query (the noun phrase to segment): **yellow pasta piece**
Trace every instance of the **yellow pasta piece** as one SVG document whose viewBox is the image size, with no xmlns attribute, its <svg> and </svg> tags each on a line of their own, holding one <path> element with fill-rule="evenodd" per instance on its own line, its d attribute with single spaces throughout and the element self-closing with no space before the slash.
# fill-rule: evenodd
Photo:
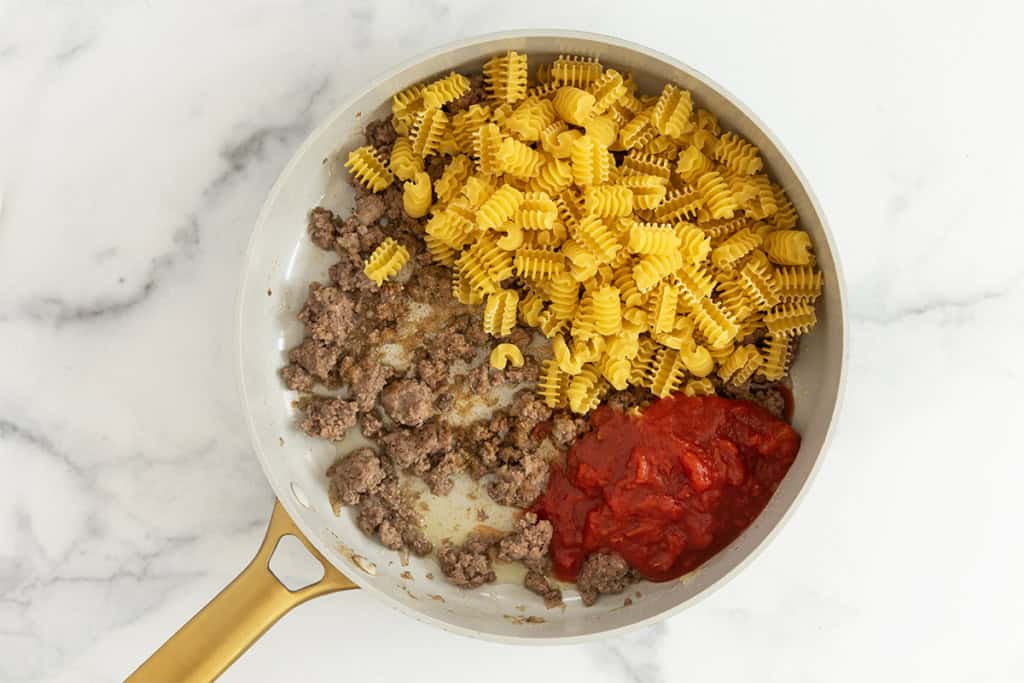
<svg viewBox="0 0 1024 683">
<path fill-rule="evenodd" d="M 709 171 L 698 178 L 696 188 L 714 219 L 728 219 L 733 217 L 739 206 L 728 185 L 716 171 Z"/>
<path fill-rule="evenodd" d="M 452 288 L 452 294 L 455 299 L 461 303 L 468 305 L 478 304 L 483 302 L 484 298 L 482 293 L 478 290 L 469 282 L 468 278 L 464 277 L 461 268 L 456 264 L 453 269 Z"/>
<path fill-rule="evenodd" d="M 798 266 L 796 267 L 784 267 L 776 269 L 773 278 L 777 286 L 780 300 L 787 302 L 812 302 L 820 296 L 823 288 L 823 278 L 822 273 L 809 266 Z"/>
<path fill-rule="evenodd" d="M 621 331 L 622 319 L 621 303 L 618 290 L 614 286 L 605 285 L 593 292 L 593 308 L 594 328 L 597 334 L 604 336 L 617 334 Z"/>
<path fill-rule="evenodd" d="M 425 232 L 455 250 L 459 250 L 471 241 L 474 226 L 467 220 L 452 209 L 447 209 L 433 215 L 425 226 Z"/>
<path fill-rule="evenodd" d="M 680 248 L 685 259 L 691 263 L 699 263 L 704 261 L 711 252 L 711 240 L 703 230 L 695 225 L 682 221 L 675 225 L 674 232 L 680 241 Z"/>
<path fill-rule="evenodd" d="M 475 104 L 464 110 L 454 115 L 450 122 L 450 132 L 453 137 L 459 152 L 473 153 L 474 137 L 481 126 L 487 123 L 491 113 L 490 108 L 484 104 Z"/>
<path fill-rule="evenodd" d="M 667 276 L 683 267 L 682 257 L 677 251 L 666 254 L 652 254 L 643 256 L 633 269 L 633 274 L 638 290 L 643 293 L 650 290 Z"/>
<path fill-rule="evenodd" d="M 552 79 L 564 85 L 574 86 L 580 88 L 584 88 L 602 76 L 602 65 L 595 59 L 586 57 L 561 55 L 551 64 L 550 75 Z"/>
<path fill-rule="evenodd" d="M 582 186 L 602 184 L 608 182 L 610 169 L 614 165 L 612 157 L 605 147 L 588 135 L 584 135 L 572 142 L 572 150 L 571 159 L 575 184 Z"/>
<path fill-rule="evenodd" d="M 548 158 L 540 168 L 536 177 L 531 180 L 529 188 L 533 191 L 544 192 L 551 196 L 556 195 L 573 183 L 572 169 L 571 164 L 563 159 L 555 158 Z"/>
<path fill-rule="evenodd" d="M 393 144 L 390 156 L 390 171 L 398 178 L 402 180 L 412 180 L 416 173 L 424 169 L 423 157 L 413 154 L 411 144 L 408 138 L 400 135 Z"/>
<path fill-rule="evenodd" d="M 590 214 L 605 217 L 631 216 L 633 209 L 633 195 L 629 188 L 610 185 L 602 185 L 598 186 L 589 186 L 584 189 L 584 202 L 586 211 Z"/>
<path fill-rule="evenodd" d="M 477 226 L 482 229 L 495 228 L 512 218 L 523 200 L 523 193 L 506 183 L 487 199 L 480 207 L 477 213 Z"/>
<path fill-rule="evenodd" d="M 598 365 L 602 377 L 616 390 L 623 390 L 627 388 L 629 384 L 629 379 L 631 372 L 631 364 L 629 360 L 624 358 L 618 358 L 606 355 L 599 360 Z"/>
<path fill-rule="evenodd" d="M 739 330 L 738 325 L 721 306 L 710 299 L 704 298 L 693 306 L 692 313 L 695 325 L 702 335 L 712 347 L 720 346 L 734 340 Z"/>
<path fill-rule="evenodd" d="M 569 409 L 578 414 L 585 414 L 597 407 L 605 390 L 606 383 L 593 366 L 585 366 L 579 373 L 573 376 L 566 391 L 566 396 Z"/>
<path fill-rule="evenodd" d="M 713 247 L 723 242 L 742 228 L 750 226 L 752 222 L 747 218 L 742 216 L 726 221 L 712 221 L 699 226 L 709 238 Z"/>
<path fill-rule="evenodd" d="M 506 128 L 521 139 L 529 142 L 538 141 L 542 131 L 556 121 L 557 114 L 553 102 L 537 98 L 529 98 L 522 102 L 504 122 Z"/>
<path fill-rule="evenodd" d="M 552 353 L 559 368 L 561 370 L 569 375 L 574 375 L 579 373 L 582 367 L 584 361 L 577 355 L 572 353 L 563 335 L 559 334 L 552 337 Z"/>
<path fill-rule="evenodd" d="M 763 353 L 763 361 L 761 372 L 767 380 L 772 381 L 782 380 L 788 370 L 792 355 L 792 340 L 788 337 L 769 335 L 766 340 L 766 347 Z"/>
<path fill-rule="evenodd" d="M 465 198 L 471 208 L 476 211 L 497 189 L 486 176 L 474 175 L 467 178 L 459 191 L 459 195 Z"/>
<path fill-rule="evenodd" d="M 594 256 L 598 264 L 611 262 L 620 248 L 615 236 L 599 216 L 587 215 L 580 220 L 574 228 L 570 227 L 573 239 Z"/>
<path fill-rule="evenodd" d="M 562 245 L 561 252 L 569 259 L 572 265 L 587 268 L 594 267 L 596 272 L 597 262 L 596 257 L 582 245 L 574 239 L 568 239 Z"/>
<path fill-rule="evenodd" d="M 512 222 L 506 222 L 498 230 L 506 234 L 497 240 L 497 245 L 504 251 L 514 252 L 520 248 L 524 242 L 524 232 L 521 226 Z"/>
<path fill-rule="evenodd" d="M 543 84 L 539 84 L 527 90 L 527 97 L 542 98 L 549 99 L 558 89 L 560 87 L 558 83 L 550 82 Z"/>
<path fill-rule="evenodd" d="M 498 153 L 502 144 L 503 136 L 498 126 L 492 122 L 480 127 L 474 137 L 474 153 L 477 158 L 477 164 L 480 172 L 489 175 L 498 175 L 501 171 L 498 159 Z"/>
<path fill-rule="evenodd" d="M 469 176 L 472 170 L 472 162 L 467 156 L 459 155 L 451 160 L 442 173 L 441 177 L 436 181 L 434 189 L 440 202 L 447 203 L 453 200 Z"/>
<path fill-rule="evenodd" d="M 530 290 L 525 297 L 522 297 L 519 304 L 519 316 L 525 324 L 531 327 L 538 327 L 539 323 L 540 315 L 544 307 L 544 301 L 537 292 Z"/>
<path fill-rule="evenodd" d="M 779 229 L 789 229 L 796 226 L 798 218 L 796 210 L 792 203 L 781 187 L 773 185 L 774 198 L 778 208 L 774 214 L 767 219 Z"/>
<path fill-rule="evenodd" d="M 528 192 L 524 193 L 515 213 L 515 222 L 524 228 L 530 230 L 552 230 L 558 217 L 558 207 L 547 193 L 541 192 Z"/>
<path fill-rule="evenodd" d="M 666 194 L 666 186 L 660 177 L 635 174 L 633 175 L 625 175 L 618 179 L 618 184 L 629 189 L 633 195 L 633 206 L 638 209 L 653 209 L 664 201 Z"/>
<path fill-rule="evenodd" d="M 500 337 L 509 334 L 516 323 L 519 298 L 518 292 L 514 290 L 500 290 L 490 294 L 486 297 L 483 319 L 483 325 L 484 331 L 494 336 Z"/>
<path fill-rule="evenodd" d="M 690 119 L 693 109 L 693 105 L 691 95 L 688 91 L 680 89 L 671 84 L 666 84 L 652 110 L 651 119 L 658 132 L 669 137 L 677 137 L 690 128 Z"/>
<path fill-rule="evenodd" d="M 692 338 L 691 336 L 680 350 L 680 357 L 688 372 L 696 377 L 701 378 L 708 376 L 713 372 L 715 366 L 715 362 L 707 348 L 700 345 L 696 345 L 692 343 Z"/>
<path fill-rule="evenodd" d="M 748 344 L 737 348 L 718 369 L 718 374 L 723 382 L 739 385 L 748 381 L 761 366 L 763 362 L 762 356 L 753 345 Z"/>
<path fill-rule="evenodd" d="M 558 135 L 569 130 L 569 126 L 565 121 L 557 120 L 540 130 L 539 141 L 543 150 L 551 154 L 558 147 Z"/>
<path fill-rule="evenodd" d="M 650 337 L 644 336 L 639 338 L 638 351 L 631 363 L 630 384 L 647 388 L 650 387 L 653 374 L 655 357 L 659 347 Z"/>
<path fill-rule="evenodd" d="M 421 84 L 415 84 L 399 92 L 392 97 L 392 114 L 398 114 L 422 104 L 422 92 L 425 86 Z"/>
<path fill-rule="evenodd" d="M 626 150 L 641 148 L 657 135 L 658 131 L 651 122 L 651 113 L 648 109 L 640 113 L 623 125 L 619 133 L 619 145 Z"/>
<path fill-rule="evenodd" d="M 637 175 L 654 176 L 662 179 L 665 184 L 669 182 L 672 171 L 671 162 L 665 159 L 638 151 L 630 151 L 623 160 L 622 169 L 625 175 Z"/>
<path fill-rule="evenodd" d="M 805 266 L 811 264 L 811 244 L 810 237 L 806 232 L 797 230 L 778 230 L 767 235 L 764 240 L 764 249 L 769 259 L 775 263 L 788 266 Z"/>
<path fill-rule="evenodd" d="M 760 310 L 767 310 L 782 301 L 779 286 L 771 266 L 761 251 L 755 251 L 746 264 L 740 269 L 738 281 L 746 294 L 756 305 Z"/>
<path fill-rule="evenodd" d="M 424 105 L 429 109 L 438 109 L 444 105 L 457 99 L 469 91 L 471 85 L 468 78 L 452 71 L 449 75 L 435 81 L 423 88 L 421 94 Z"/>
<path fill-rule="evenodd" d="M 717 268 L 727 271 L 731 270 L 739 261 L 761 245 L 762 240 L 748 228 L 743 228 L 712 250 L 711 257 L 712 262 Z"/>
<path fill-rule="evenodd" d="M 714 162 L 702 153 L 700 149 L 690 144 L 679 154 L 676 167 L 677 173 L 685 180 L 689 183 L 694 184 L 701 175 L 714 170 Z"/>
<path fill-rule="evenodd" d="M 640 254 L 667 255 L 672 252 L 679 250 L 681 243 L 679 237 L 671 227 L 663 224 L 639 223 L 634 221 L 628 231 L 628 249 L 634 253 Z"/>
<path fill-rule="evenodd" d="M 556 361 L 549 359 L 543 362 L 538 383 L 538 395 L 542 398 L 546 405 L 552 408 L 559 408 L 566 406 L 566 391 L 568 387 L 569 376 L 558 368 Z"/>
<path fill-rule="evenodd" d="M 429 254 L 434 262 L 450 267 L 454 267 L 457 251 L 450 246 L 433 235 L 425 234 L 424 239 Z"/>
<path fill-rule="evenodd" d="M 729 132 L 722 135 L 712 153 L 713 157 L 727 168 L 733 172 L 748 175 L 756 173 L 763 168 L 763 162 L 756 147 L 734 133 Z"/>
<path fill-rule="evenodd" d="M 381 192 L 393 183 L 394 177 L 384 164 L 379 158 L 375 149 L 368 145 L 355 149 L 349 153 L 345 166 L 356 180 L 373 192 Z"/>
<path fill-rule="evenodd" d="M 764 320 L 765 325 L 771 335 L 790 338 L 808 333 L 816 325 L 816 315 L 813 303 L 798 302 L 796 303 L 784 303 L 777 306 L 765 315 Z"/>
<path fill-rule="evenodd" d="M 557 318 L 550 309 L 541 312 L 539 318 L 538 329 L 549 339 L 560 333 L 568 327 L 570 321 Z"/>
<path fill-rule="evenodd" d="M 588 91 L 594 96 L 595 102 L 592 110 L 595 115 L 603 114 L 615 102 L 624 96 L 627 92 L 622 75 L 613 69 L 607 69 L 601 76 L 591 82 L 588 87 Z"/>
<path fill-rule="evenodd" d="M 409 254 L 406 248 L 391 238 L 386 238 L 371 254 L 364 267 L 364 272 L 379 288 L 385 280 L 397 274 L 409 259 Z"/>
<path fill-rule="evenodd" d="M 618 138 L 619 126 L 613 117 L 606 115 L 600 116 L 592 116 L 584 122 L 586 134 L 592 137 L 605 147 L 609 147 L 613 145 Z"/>
<path fill-rule="evenodd" d="M 700 396 L 713 396 L 716 394 L 714 385 L 709 379 L 694 379 L 688 381 L 683 388 L 683 394 L 689 397 Z"/>
<path fill-rule="evenodd" d="M 658 135 L 649 141 L 641 150 L 642 152 L 656 156 L 670 161 L 674 161 L 678 158 L 679 150 L 679 145 L 673 139 L 663 135 Z"/>
<path fill-rule="evenodd" d="M 656 353 L 651 365 L 651 382 L 650 389 L 654 395 L 660 398 L 668 396 L 679 389 L 685 377 L 685 367 L 677 350 L 661 347 Z"/>
<path fill-rule="evenodd" d="M 414 180 L 405 183 L 403 189 L 403 207 L 406 213 L 413 218 L 418 218 L 426 215 L 431 205 L 433 199 L 430 177 L 426 172 L 421 171 L 416 174 Z"/>
<path fill-rule="evenodd" d="M 698 209 L 703 205 L 703 200 L 694 188 L 688 187 L 684 189 L 672 189 L 667 193 L 663 202 L 654 209 L 654 218 L 660 222 L 670 222 L 693 219 L 697 215 Z"/>
<path fill-rule="evenodd" d="M 565 259 L 563 255 L 551 249 L 539 248 L 532 249 L 528 248 L 520 248 L 515 255 L 514 263 L 516 274 L 522 277 L 532 279 L 549 279 L 556 275 L 565 273 L 566 269 Z"/>
<path fill-rule="evenodd" d="M 492 367 L 503 370 L 510 364 L 515 368 L 523 367 L 525 360 L 521 351 L 516 345 L 509 343 L 502 343 L 495 346 L 489 356 L 489 362 Z"/>
<path fill-rule="evenodd" d="M 555 93 L 553 100 L 554 107 L 559 116 L 565 121 L 574 125 L 583 126 L 591 117 L 595 99 L 593 95 L 574 86 L 567 85 L 559 88 Z"/>
<path fill-rule="evenodd" d="M 664 333 L 671 332 L 675 326 L 679 292 L 678 288 L 672 284 L 662 281 L 649 300 L 650 312 L 648 317 L 651 333 Z"/>
<path fill-rule="evenodd" d="M 528 179 L 536 176 L 544 162 L 544 156 L 525 144 L 512 138 L 504 138 L 498 152 L 497 158 L 500 167 L 503 172 L 516 177 Z"/>
<path fill-rule="evenodd" d="M 448 117 L 442 110 L 428 108 L 418 114 L 415 119 L 410 134 L 410 141 L 413 153 L 422 157 L 426 157 L 437 153 L 441 140 L 448 128 Z"/>
<path fill-rule="evenodd" d="M 492 98 L 505 103 L 514 104 L 526 96 L 528 77 L 528 56 L 511 50 L 504 55 L 493 57 L 485 63 L 482 69 L 485 86 Z"/>
<path fill-rule="evenodd" d="M 692 306 L 696 305 L 699 301 L 709 295 L 714 287 L 714 281 L 703 265 L 684 263 L 674 274 L 674 282 L 680 289 L 680 301 Z"/>
</svg>

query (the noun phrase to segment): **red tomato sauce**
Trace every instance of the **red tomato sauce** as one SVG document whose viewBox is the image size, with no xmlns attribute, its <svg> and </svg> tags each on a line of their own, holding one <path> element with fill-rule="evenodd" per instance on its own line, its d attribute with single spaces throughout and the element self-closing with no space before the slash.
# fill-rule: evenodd
<svg viewBox="0 0 1024 683">
<path fill-rule="evenodd" d="M 551 521 L 555 529 L 550 551 L 555 575 L 562 580 L 574 580 L 584 559 L 593 552 L 617 552 L 647 580 L 667 581 L 693 570 L 737 537 L 757 517 L 794 461 L 801 438 L 789 425 L 752 403 L 715 397 L 687 397 L 680 395 L 658 400 L 637 417 L 602 406 L 591 415 L 592 430 L 571 446 L 565 466 L 554 465 L 546 490 L 533 506 L 540 516 Z"/>
</svg>

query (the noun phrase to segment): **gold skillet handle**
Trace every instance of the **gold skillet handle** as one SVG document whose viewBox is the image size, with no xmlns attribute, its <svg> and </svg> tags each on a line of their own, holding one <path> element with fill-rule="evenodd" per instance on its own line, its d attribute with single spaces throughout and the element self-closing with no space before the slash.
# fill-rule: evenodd
<svg viewBox="0 0 1024 683">
<path fill-rule="evenodd" d="M 278 501 L 275 505 L 267 533 L 255 558 L 238 576 L 135 671 L 127 679 L 127 683 L 206 683 L 215 679 L 273 624 L 291 609 L 312 598 L 329 593 L 358 587 L 341 573 L 314 548 L 294 523 Z M 268 563 L 280 539 L 287 534 L 294 535 L 323 566 L 324 576 L 320 581 L 292 592 L 281 584 L 269 569 Z"/>
</svg>

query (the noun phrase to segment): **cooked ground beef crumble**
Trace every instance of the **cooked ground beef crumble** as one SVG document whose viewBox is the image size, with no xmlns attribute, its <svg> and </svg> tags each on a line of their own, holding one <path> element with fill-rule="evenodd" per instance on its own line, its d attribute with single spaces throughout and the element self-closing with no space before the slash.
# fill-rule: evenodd
<svg viewBox="0 0 1024 683">
<path fill-rule="evenodd" d="M 355 508 L 358 527 L 387 547 L 405 554 L 426 555 L 436 550 L 424 534 L 413 497 L 400 485 L 399 472 L 419 477 L 436 496 L 450 493 L 455 475 L 463 471 L 480 482 L 496 503 L 527 509 L 547 485 L 550 459 L 560 456 L 589 427 L 586 419 L 545 405 L 533 392 L 541 361 L 529 349 L 533 333 L 519 326 L 503 339 L 491 339 L 483 332 L 481 307 L 463 305 L 453 299 L 450 269 L 432 263 L 422 240 L 424 221 L 404 214 L 401 191 L 394 185 L 376 196 L 357 186 L 355 208 L 346 219 L 320 206 L 309 215 L 308 236 L 318 248 L 334 252 L 338 259 L 328 270 L 328 283 L 312 283 L 298 318 L 305 326 L 306 337 L 290 351 L 280 374 L 287 388 L 303 393 L 295 405 L 302 414 L 300 426 L 308 435 L 338 442 L 355 426 L 376 446 L 359 449 L 336 461 L 327 471 L 330 499 L 337 514 L 346 506 Z M 445 542 L 435 552 L 444 576 L 456 586 L 474 587 L 497 580 L 492 562 L 521 562 L 528 568 L 524 586 L 541 597 L 548 608 L 562 604 L 561 592 L 549 579 L 548 547 L 553 531 L 550 523 L 527 511 L 513 531 L 503 536 L 470 535 L 461 546 Z M 592 605 L 600 594 L 618 593 L 638 578 L 619 555 L 596 553 L 585 560 L 576 584 L 585 605 Z M 401 276 L 378 287 L 362 272 L 366 258 L 388 236 L 408 248 L 411 257 Z M 465 425 L 450 419 L 460 398 L 483 396 L 519 388 L 509 407 L 492 411 L 489 417 Z M 748 383 L 742 386 L 715 385 L 719 394 L 750 400 L 781 416 L 786 402 L 776 386 Z M 500 342 L 512 343 L 525 353 L 522 368 L 496 369 L 478 362 L 488 349 Z M 396 136 L 388 118 L 367 125 L 366 139 L 386 157 Z M 653 398 L 646 390 L 633 388 L 608 395 L 605 403 L 622 410 L 648 404 Z M 383 362 L 383 344 L 400 344 L 409 354 L 408 366 L 400 370 Z M 447 105 L 453 113 L 483 100 L 483 90 L 478 78 L 465 96 Z M 426 171 L 436 180 L 444 166 L 442 157 L 427 158 Z M 408 317 L 412 305 L 429 305 L 431 314 L 412 323 Z M 318 389 L 333 390 L 330 396 L 313 393 Z"/>
</svg>

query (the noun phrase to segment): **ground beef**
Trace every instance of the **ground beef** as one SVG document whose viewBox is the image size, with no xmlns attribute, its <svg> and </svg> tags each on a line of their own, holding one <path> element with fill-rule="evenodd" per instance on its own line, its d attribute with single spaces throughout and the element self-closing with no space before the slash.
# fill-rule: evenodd
<svg viewBox="0 0 1024 683">
<path fill-rule="evenodd" d="M 328 251 L 334 248 L 335 240 L 338 232 L 337 225 L 338 218 L 330 211 L 321 207 L 315 207 L 310 214 L 308 224 L 308 230 L 311 241 L 317 246 Z"/>
<path fill-rule="evenodd" d="M 389 147 L 393 144 L 397 137 L 397 133 L 394 129 L 390 117 L 383 117 L 369 123 L 365 129 L 365 136 L 367 143 L 377 148 L 385 147 Z"/>
<path fill-rule="evenodd" d="M 434 463 L 434 458 L 430 458 L 432 462 L 430 469 L 420 476 L 433 494 L 441 496 L 450 493 L 454 485 L 453 476 L 464 468 L 464 454 L 458 449 L 441 454 Z"/>
<path fill-rule="evenodd" d="M 421 529 L 411 501 L 402 493 L 396 478 L 389 475 L 373 492 L 363 496 L 358 508 L 357 523 L 361 530 L 368 535 L 377 535 L 384 546 L 394 550 L 407 549 L 420 557 L 433 551 L 432 545 L 426 538 Z"/>
<path fill-rule="evenodd" d="M 446 329 L 432 335 L 428 343 L 428 348 L 431 358 L 447 363 L 451 363 L 458 359 L 467 362 L 472 361 L 481 347 L 457 327 Z"/>
<path fill-rule="evenodd" d="M 449 374 L 449 364 L 441 361 L 427 357 L 419 360 L 415 363 L 416 376 L 424 383 L 432 389 L 438 389 L 447 383 Z"/>
<path fill-rule="evenodd" d="M 303 367 L 296 363 L 292 363 L 280 369 L 280 374 L 287 388 L 294 391 L 311 391 L 315 383 L 314 379 Z"/>
<path fill-rule="evenodd" d="M 301 423 L 301 427 L 305 433 L 311 436 L 337 441 L 343 439 L 348 429 L 356 424 L 356 407 L 353 402 L 331 397 L 313 396 L 299 402 L 298 409 L 306 415 Z"/>
<path fill-rule="evenodd" d="M 394 373 L 393 369 L 381 363 L 379 359 L 372 354 L 366 354 L 356 362 L 351 364 L 343 374 L 343 378 L 349 386 L 349 394 L 360 412 L 370 411 L 375 405 L 380 394 L 386 383 Z"/>
<path fill-rule="evenodd" d="M 519 521 L 514 532 L 502 538 L 497 545 L 497 559 L 504 561 L 522 561 L 530 570 L 541 571 L 545 568 L 548 553 L 548 549 L 553 533 L 553 527 L 550 521 L 544 520 L 539 520 L 535 513 L 527 512 Z"/>
<path fill-rule="evenodd" d="M 415 301 L 429 304 L 446 306 L 453 303 L 451 277 L 449 269 L 439 265 L 427 265 L 416 269 L 416 275 L 406 284 L 406 294 Z"/>
<path fill-rule="evenodd" d="M 494 479 L 488 486 L 488 492 L 492 499 L 500 504 L 524 508 L 529 507 L 543 490 L 548 481 L 549 469 L 548 463 L 537 454 L 527 452 L 517 464 L 503 465 L 496 470 Z"/>
<path fill-rule="evenodd" d="M 373 412 L 362 413 L 359 419 L 360 429 L 364 437 L 372 439 L 378 436 L 381 432 L 383 428 L 383 421 Z"/>
<path fill-rule="evenodd" d="M 366 297 L 367 324 L 372 325 L 374 330 L 378 330 L 387 325 L 398 321 L 406 313 L 408 306 L 408 300 L 405 294 L 403 284 L 391 281 L 382 284 L 373 297 Z"/>
<path fill-rule="evenodd" d="M 337 461 L 327 470 L 327 476 L 330 482 L 329 497 L 337 512 L 341 505 L 358 505 L 364 496 L 376 490 L 387 475 L 378 455 L 371 448 L 362 448 Z"/>
<path fill-rule="evenodd" d="M 354 305 L 350 297 L 338 288 L 313 282 L 309 287 L 309 294 L 305 304 L 298 315 L 298 319 L 304 323 L 311 337 L 327 344 L 342 344 L 354 327 Z"/>
<path fill-rule="evenodd" d="M 576 583 L 584 605 L 593 605 L 600 594 L 615 594 L 620 593 L 633 581 L 629 566 L 623 558 L 616 553 L 593 553 L 585 559 L 578 574 Z"/>
<path fill-rule="evenodd" d="M 381 404 L 386 413 L 396 422 L 403 425 L 415 427 L 421 425 L 434 414 L 433 395 L 429 387 L 422 382 L 412 379 L 401 379 L 390 382 L 381 394 Z"/>
<path fill-rule="evenodd" d="M 434 406 L 435 410 L 439 412 L 445 412 L 451 409 L 455 403 L 455 396 L 450 392 L 443 392 L 435 395 Z"/>
<path fill-rule="evenodd" d="M 749 381 L 741 385 L 725 384 L 719 388 L 719 393 L 726 397 L 750 401 L 758 405 L 779 418 L 784 420 L 786 403 L 785 398 L 776 384 L 763 385 Z"/>
<path fill-rule="evenodd" d="M 399 186 L 393 184 L 386 189 L 379 196 L 383 200 L 385 207 L 385 215 L 389 221 L 393 221 L 397 222 L 401 221 L 404 215 L 404 210 L 403 193 Z"/>
<path fill-rule="evenodd" d="M 531 570 L 527 572 L 524 581 L 524 585 L 527 589 L 543 598 L 545 607 L 549 609 L 563 605 L 562 593 L 560 589 L 550 584 L 544 574 Z"/>
<path fill-rule="evenodd" d="M 518 393 L 509 411 L 515 419 L 512 437 L 513 444 L 517 449 L 534 450 L 540 441 L 534 437 L 534 431 L 537 426 L 551 417 L 552 411 L 532 390 L 525 390 Z"/>
<path fill-rule="evenodd" d="M 322 382 L 327 382 L 329 375 L 338 362 L 340 352 L 339 347 L 321 342 L 307 336 L 300 345 L 290 350 L 288 356 L 289 360 L 308 372 L 315 379 Z"/>
<path fill-rule="evenodd" d="M 510 365 L 504 370 L 503 382 L 507 384 L 519 384 L 525 382 L 535 382 L 539 379 L 540 369 L 540 364 L 531 356 L 524 357 L 524 365 L 517 368 Z"/>
<path fill-rule="evenodd" d="M 464 375 L 464 381 L 466 389 L 469 393 L 479 395 L 488 393 L 494 388 L 505 384 L 503 371 L 493 368 L 486 363 L 472 369 Z"/>
<path fill-rule="evenodd" d="M 555 446 L 563 450 L 568 448 L 576 439 L 577 435 L 576 428 L 576 424 L 572 417 L 564 414 L 558 414 L 553 417 L 549 435 L 551 440 Z"/>
<path fill-rule="evenodd" d="M 472 105 L 484 102 L 487 98 L 487 93 L 482 74 L 476 74 L 469 77 L 470 87 L 468 91 L 460 97 L 446 105 L 446 108 L 450 114 L 457 113 L 469 108 Z"/>
<path fill-rule="evenodd" d="M 520 351 L 525 353 L 532 339 L 532 335 L 530 331 L 522 327 L 516 326 L 504 340 L 515 345 Z"/>
<path fill-rule="evenodd" d="M 641 387 L 631 387 L 625 390 L 612 392 L 605 399 L 605 404 L 617 410 L 624 411 L 643 404 L 650 401 L 653 397 L 647 390 Z"/>
<path fill-rule="evenodd" d="M 419 428 L 400 428 L 382 437 L 381 442 L 388 456 L 402 469 L 419 474 L 426 472 L 431 468 L 430 456 L 452 450 L 454 443 L 454 433 L 448 425 L 436 419 L 432 419 Z"/>
<path fill-rule="evenodd" d="M 461 546 L 455 546 L 446 543 L 438 549 L 437 554 L 442 572 L 447 578 L 449 582 L 457 586 L 473 588 L 496 580 L 489 551 L 490 544 L 487 539 L 472 536 Z"/>
<path fill-rule="evenodd" d="M 379 195 L 373 194 L 357 198 L 354 216 L 362 226 L 368 226 L 378 221 L 385 213 L 386 208 L 384 200 Z"/>
</svg>

